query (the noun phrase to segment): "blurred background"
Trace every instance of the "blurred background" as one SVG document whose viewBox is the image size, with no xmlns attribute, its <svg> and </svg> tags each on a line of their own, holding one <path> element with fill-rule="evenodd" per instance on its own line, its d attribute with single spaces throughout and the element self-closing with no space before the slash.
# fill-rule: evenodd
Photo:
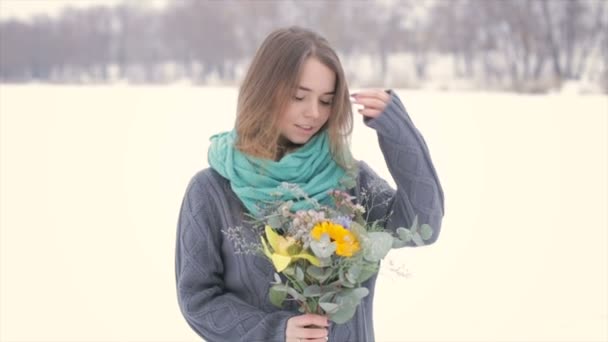
<svg viewBox="0 0 608 342">
<path fill-rule="evenodd" d="M 441 89 L 491 89 L 524 92 L 546 92 L 568 85 L 584 92 L 608 92 L 608 4 L 602 0 L 480 0 L 289 1 L 109 0 L 2 0 L 1 22 L 0 81 L 6 83 L 42 82 L 55 83 L 102 84 L 118 82 L 164 84 L 184 80 L 198 84 L 236 85 L 245 71 L 247 62 L 270 28 L 295 23 L 314 28 L 327 37 L 346 61 L 358 61 L 366 67 L 348 69 L 351 84 L 357 86 L 377 86 L 387 83 L 404 88 L 434 87 Z"/>
<path fill-rule="evenodd" d="M 174 258 L 178 212 L 189 180 L 206 166 L 210 135 L 233 128 L 238 87 L 259 44 L 273 29 L 290 25 L 305 26 L 325 36 L 335 48 L 343 64 L 350 91 L 371 87 L 394 88 L 426 142 L 446 199 L 440 239 L 433 246 L 392 250 L 382 265 L 374 299 L 374 324 L 377 341 L 480 342 L 589 342 L 608 341 L 608 41 L 608 0 L 436 0 L 353 1 L 85 0 L 0 0 L 0 341 L 201 341 L 182 316 L 176 298 Z M 356 158 L 364 160 L 394 187 L 374 131 L 356 117 L 351 147 Z"/>
</svg>

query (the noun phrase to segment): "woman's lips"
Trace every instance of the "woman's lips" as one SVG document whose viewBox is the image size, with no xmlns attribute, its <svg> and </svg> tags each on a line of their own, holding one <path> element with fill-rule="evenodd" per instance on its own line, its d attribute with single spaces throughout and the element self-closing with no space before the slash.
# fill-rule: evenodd
<svg viewBox="0 0 608 342">
<path fill-rule="evenodd" d="M 313 126 L 301 125 L 296 125 L 298 124 L 294 125 L 299 128 L 302 131 L 307 133 L 311 133 L 313 131 L 314 127 Z"/>
</svg>

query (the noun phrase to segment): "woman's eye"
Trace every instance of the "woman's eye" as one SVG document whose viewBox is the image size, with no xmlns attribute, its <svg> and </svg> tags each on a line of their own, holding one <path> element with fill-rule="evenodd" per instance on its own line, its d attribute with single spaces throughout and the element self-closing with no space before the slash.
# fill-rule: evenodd
<svg viewBox="0 0 608 342">
<path fill-rule="evenodd" d="M 321 101 L 322 104 L 328 106 L 332 104 L 333 103 L 329 102 Z"/>
<path fill-rule="evenodd" d="M 294 96 L 294 100 L 295 99 L 299 101 L 303 100 L 303 98 L 299 98 L 296 96 Z"/>
</svg>

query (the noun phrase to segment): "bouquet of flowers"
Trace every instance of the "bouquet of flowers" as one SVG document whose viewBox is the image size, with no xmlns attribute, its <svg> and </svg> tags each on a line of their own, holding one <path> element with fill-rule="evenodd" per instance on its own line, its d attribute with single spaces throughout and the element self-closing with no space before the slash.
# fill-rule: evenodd
<svg viewBox="0 0 608 342">
<path fill-rule="evenodd" d="M 267 205 L 262 214 L 252 219 L 252 223 L 260 229 L 260 244 L 257 250 L 273 264 L 276 271 L 274 280 L 271 284 L 269 296 L 271 302 L 281 308 L 285 300 L 294 300 L 298 302 L 300 312 L 322 314 L 326 314 L 334 323 L 344 323 L 351 319 L 361 301 L 370 292 L 362 284 L 379 270 L 380 260 L 384 258 L 392 248 L 403 247 L 411 241 L 421 246 L 432 236 L 432 228 L 427 224 L 417 227 L 417 216 L 410 228 L 399 227 L 394 234 L 385 231 L 379 222 L 366 222 L 364 207 L 353 202 L 354 197 L 342 190 L 331 190 L 330 195 L 333 200 L 333 205 L 322 205 L 310 197 L 294 184 L 283 183 L 280 190 L 293 192 L 299 200 L 307 201 L 313 209 L 292 211 L 293 201 L 276 201 Z"/>
</svg>

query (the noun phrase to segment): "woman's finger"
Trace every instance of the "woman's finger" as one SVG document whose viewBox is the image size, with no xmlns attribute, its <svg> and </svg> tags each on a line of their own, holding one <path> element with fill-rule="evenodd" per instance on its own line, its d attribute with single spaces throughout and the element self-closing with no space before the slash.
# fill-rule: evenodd
<svg viewBox="0 0 608 342">
<path fill-rule="evenodd" d="M 305 328 L 297 327 L 293 329 L 293 336 L 296 336 L 303 340 L 310 339 L 326 339 L 324 338 L 328 336 L 328 330 L 324 328 Z"/>
<path fill-rule="evenodd" d="M 365 97 L 356 97 L 354 103 L 363 105 L 366 108 L 376 109 L 381 110 L 386 106 L 386 102 L 377 98 L 373 97 L 363 98 Z"/>
<path fill-rule="evenodd" d="M 369 109 L 360 109 L 358 110 L 359 114 L 363 115 L 367 117 L 375 118 L 381 114 L 383 112 L 379 110 Z"/>
<path fill-rule="evenodd" d="M 302 327 L 310 325 L 315 325 L 321 327 L 327 327 L 329 322 L 326 316 L 317 315 L 313 314 L 305 314 L 297 316 L 291 318 L 290 321 L 293 321 L 294 325 L 298 327 Z"/>
<path fill-rule="evenodd" d="M 353 96 L 357 98 L 375 98 L 380 100 L 384 102 L 388 102 L 390 99 L 390 94 L 387 93 L 386 90 L 382 89 L 364 89 L 366 90 L 361 90 L 351 94 L 351 96 Z"/>
</svg>

